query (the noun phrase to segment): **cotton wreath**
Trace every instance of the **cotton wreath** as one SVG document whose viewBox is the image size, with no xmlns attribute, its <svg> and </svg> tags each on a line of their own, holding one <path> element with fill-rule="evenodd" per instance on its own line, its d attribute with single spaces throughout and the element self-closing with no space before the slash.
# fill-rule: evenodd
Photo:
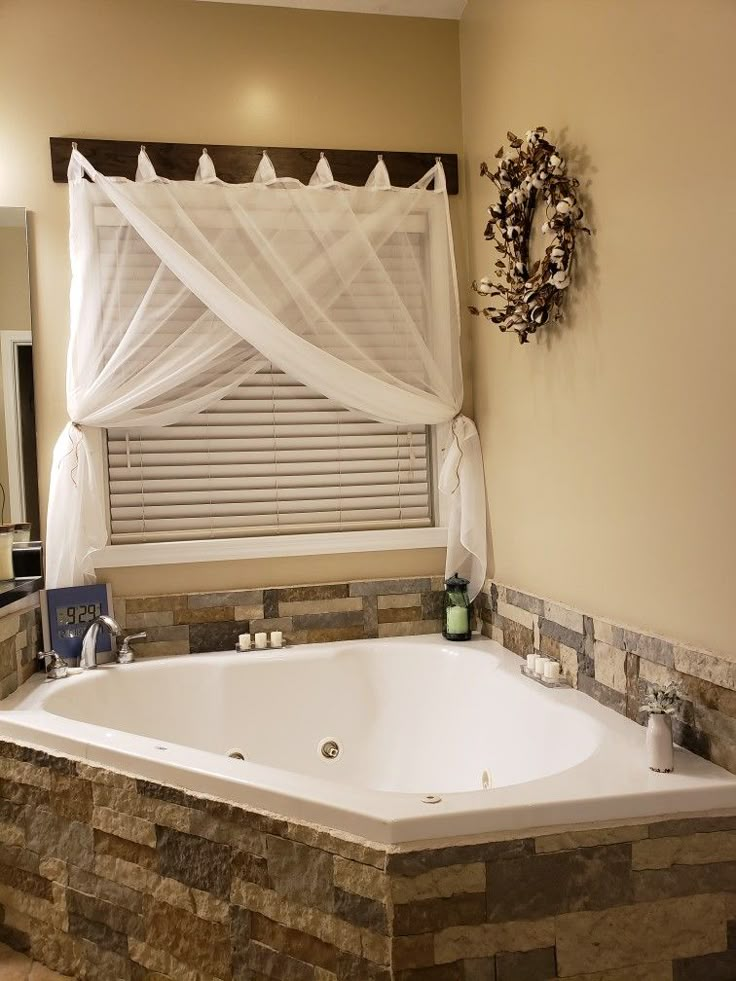
<svg viewBox="0 0 736 981">
<path fill-rule="evenodd" d="M 547 128 L 538 127 L 527 132 L 524 141 L 511 132 L 507 134 L 510 144 L 508 149 L 501 147 L 496 155 L 498 167 L 493 173 L 485 162 L 481 166 L 481 175 L 489 178 L 499 190 L 499 201 L 488 209 L 490 217 L 485 232 L 485 239 L 492 243 L 501 257 L 495 262 L 497 282 L 488 277 L 472 283 L 473 288 L 481 297 L 500 298 L 501 306 L 489 305 L 481 310 L 474 306 L 469 308 L 471 313 L 484 316 L 504 331 L 515 331 L 523 345 L 539 327 L 562 318 L 561 308 L 570 280 L 577 231 L 591 233 L 582 223 L 583 211 L 577 199 L 578 180 L 567 175 L 566 162 L 555 146 L 546 139 Z M 543 200 L 544 220 L 540 231 L 551 239 L 542 258 L 529 266 L 529 243 L 533 219 L 540 194 Z"/>
</svg>

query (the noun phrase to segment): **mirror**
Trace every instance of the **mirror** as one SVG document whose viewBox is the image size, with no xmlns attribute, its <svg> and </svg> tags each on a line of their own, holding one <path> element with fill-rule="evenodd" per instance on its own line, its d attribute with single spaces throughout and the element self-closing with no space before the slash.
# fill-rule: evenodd
<svg viewBox="0 0 736 981">
<path fill-rule="evenodd" d="M 23 207 L 1 207 L 0 213 L 0 524 L 30 523 L 30 532 L 16 528 L 16 539 L 28 536 L 32 542 L 40 539 L 40 522 L 37 467 L 35 414 L 28 251 L 27 214 Z M 31 575 L 30 571 L 16 568 L 16 576 Z"/>
</svg>

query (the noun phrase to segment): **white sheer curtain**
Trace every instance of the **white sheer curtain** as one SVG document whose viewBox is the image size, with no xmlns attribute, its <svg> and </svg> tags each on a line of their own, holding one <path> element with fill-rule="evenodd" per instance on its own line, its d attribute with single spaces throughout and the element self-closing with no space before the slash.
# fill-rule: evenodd
<svg viewBox="0 0 736 981">
<path fill-rule="evenodd" d="M 477 594 L 485 575 L 485 498 L 478 436 L 471 421 L 459 415 L 462 399 L 457 288 L 447 196 L 440 162 L 412 188 L 392 188 L 385 165 L 380 160 L 364 188 L 335 182 L 323 156 L 309 185 L 277 177 L 266 154 L 252 183 L 231 185 L 218 181 L 211 158 L 204 152 L 194 181 L 171 182 L 158 178 L 142 148 L 136 182 L 101 175 L 75 148 L 70 163 L 71 333 L 67 375 L 68 424 L 54 453 L 47 535 L 47 584 L 52 587 L 94 579 L 94 551 L 107 543 L 106 506 L 96 429 L 168 425 L 209 406 L 268 362 L 343 405 L 390 424 L 452 424 L 452 441 L 442 466 L 440 489 L 450 497 L 448 571 L 465 573 Z M 423 278 L 421 316 L 407 303 L 389 245 L 413 250 Z M 385 329 L 375 332 L 376 308 L 380 309 Z"/>
</svg>

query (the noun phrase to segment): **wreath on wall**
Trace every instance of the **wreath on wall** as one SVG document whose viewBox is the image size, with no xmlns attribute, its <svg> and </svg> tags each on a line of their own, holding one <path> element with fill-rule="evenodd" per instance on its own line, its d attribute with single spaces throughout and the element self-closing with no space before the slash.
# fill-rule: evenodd
<svg viewBox="0 0 736 981">
<path fill-rule="evenodd" d="M 480 296 L 501 300 L 501 305 L 492 304 L 480 309 L 474 306 L 469 308 L 474 315 L 482 314 L 503 331 L 514 331 L 523 345 L 540 326 L 562 319 L 561 307 L 570 281 L 577 232 L 591 233 L 583 224 L 583 211 L 577 200 L 579 181 L 566 173 L 566 162 L 555 146 L 546 139 L 547 128 L 539 127 L 527 132 L 523 140 L 510 131 L 507 135 L 510 143 L 508 150 L 502 146 L 496 154 L 497 168 L 493 172 L 484 161 L 480 173 L 495 184 L 499 192 L 499 201 L 488 209 L 490 217 L 485 232 L 485 239 L 493 244 L 500 256 L 495 263 L 497 280 L 485 277 L 471 285 Z M 529 245 L 535 211 L 541 195 L 545 219 L 540 231 L 551 239 L 542 257 L 530 266 Z"/>
</svg>

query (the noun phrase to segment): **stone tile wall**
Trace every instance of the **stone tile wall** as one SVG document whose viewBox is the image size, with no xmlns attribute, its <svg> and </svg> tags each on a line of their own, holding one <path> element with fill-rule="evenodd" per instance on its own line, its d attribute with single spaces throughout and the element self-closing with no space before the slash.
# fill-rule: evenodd
<svg viewBox="0 0 736 981">
<path fill-rule="evenodd" d="M 563 675 L 575 687 L 616 711 L 642 724 L 647 720 L 641 708 L 652 685 L 675 682 L 683 698 L 679 712 L 674 721 L 675 740 L 695 753 L 736 773 L 736 662 L 659 637 L 639 632 L 491 581 L 479 599 L 479 611 L 483 632 L 521 657 L 537 651 L 560 662 Z"/>
<path fill-rule="evenodd" d="M 115 616 L 126 631 L 146 630 L 147 641 L 135 643 L 136 656 L 173 655 L 233 649 L 240 633 L 281 630 L 290 643 L 312 643 L 354 639 L 439 633 L 441 629 L 443 576 L 331 584 L 140 597 L 114 598 Z"/>
<path fill-rule="evenodd" d="M 64 975 L 101 981 L 537 981 L 725 981 L 736 977 L 736 815 L 661 821 L 635 826 L 567 830 L 507 840 L 410 850 L 371 845 L 312 826 L 198 796 L 67 758 L 0 742 L 0 939 Z"/>
<path fill-rule="evenodd" d="M 37 654 L 41 646 L 41 626 L 39 601 L 38 594 L 23 598 L 3 609 L 0 618 L 0 699 L 4 698 L 16 690 L 37 669 Z"/>
</svg>

